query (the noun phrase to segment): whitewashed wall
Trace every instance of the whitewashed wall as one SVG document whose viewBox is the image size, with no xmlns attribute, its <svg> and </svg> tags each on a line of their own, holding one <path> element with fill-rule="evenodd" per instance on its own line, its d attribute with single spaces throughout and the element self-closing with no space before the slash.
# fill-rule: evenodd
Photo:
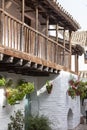
<svg viewBox="0 0 87 130">
<path fill-rule="evenodd" d="M 68 86 L 69 88 L 68 82 L 70 78 L 70 74 L 66 72 L 61 71 L 59 76 L 55 77 L 53 81 L 53 90 L 51 94 L 49 94 L 45 91 L 42 93 L 40 94 L 39 92 L 39 114 L 43 114 L 47 116 L 48 116 L 52 123 L 52 126 L 53 130 L 66 130 L 74 128 L 79 124 L 80 120 L 80 101 L 79 97 L 77 97 L 73 100 L 68 96 L 67 92 Z M 72 119 L 70 114 L 69 116 L 68 113 L 71 108 L 72 114 Z M 71 122 L 70 120 L 71 118 Z M 69 123 L 69 127 L 68 125 Z M 41 79 L 40 80 L 41 82 Z"/>
<path fill-rule="evenodd" d="M 70 77 L 70 74 L 67 72 L 60 71 L 60 75 L 52 75 L 49 77 L 33 77 L 18 75 L 10 73 L 0 73 L 1 74 L 6 76 L 9 77 L 13 78 L 15 82 L 19 79 L 27 79 L 27 81 L 34 82 L 35 87 L 35 91 L 31 96 L 31 113 L 34 114 L 46 115 L 50 120 L 52 122 L 51 126 L 53 130 L 67 130 L 73 128 L 74 128 L 79 124 L 80 120 L 80 102 L 79 97 L 77 97 L 73 100 L 68 96 L 67 92 L 68 86 L 69 88 L 68 81 Z M 0 130 L 7 130 L 7 123 L 8 125 L 10 115 L 15 111 L 13 110 L 15 110 L 19 109 L 24 110 L 25 102 L 24 100 L 21 104 L 13 106 L 7 105 L 4 109 L 2 106 L 3 103 L 2 103 L 0 98 Z M 48 79 L 52 81 L 53 85 L 53 89 L 51 94 L 48 94 L 45 87 L 45 84 Z M 37 90 L 37 94 L 36 92 Z"/>
<path fill-rule="evenodd" d="M 8 124 L 10 121 L 10 117 L 9 119 L 10 115 L 13 115 L 14 111 L 21 110 L 23 113 L 25 108 L 26 103 L 26 99 L 24 99 L 24 100 L 19 103 L 21 104 L 12 105 L 12 106 L 7 104 L 6 106 L 5 99 L 2 89 L 0 89 L 0 130 L 7 130 Z M 26 81 L 29 81 L 35 84 L 36 84 L 36 78 L 31 77 L 27 76 L 23 76 L 19 74 L 17 75 L 18 74 L 8 73 L 1 73 L 0 71 L 0 75 L 2 75 L 8 78 L 12 78 L 14 83 L 15 83 L 19 80 L 17 79 L 26 79 Z M 31 100 L 30 104 L 31 102 L 31 106 L 35 106 L 36 107 L 32 107 L 32 113 L 34 114 L 38 113 L 38 108 L 37 99 L 34 91 L 33 95 L 33 97 L 31 93 L 32 102 Z M 7 107 L 5 107 L 3 109 L 3 105 Z"/>
</svg>

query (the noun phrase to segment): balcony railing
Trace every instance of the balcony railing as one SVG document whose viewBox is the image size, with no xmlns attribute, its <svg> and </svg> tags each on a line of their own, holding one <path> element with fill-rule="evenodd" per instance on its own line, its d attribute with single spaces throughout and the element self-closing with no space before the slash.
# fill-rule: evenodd
<svg viewBox="0 0 87 130">
<path fill-rule="evenodd" d="M 1 34 L 1 46 L 6 47 L 10 49 L 14 49 L 14 50 L 23 52 L 24 53 L 29 54 L 42 59 L 54 63 L 64 66 L 69 68 L 70 52 L 70 50 L 69 50 L 62 45 L 58 43 L 54 40 L 39 32 L 17 19 L 1 9 L 0 8 L 1 21 L 1 25 L 2 30 L 0 36 Z"/>
</svg>

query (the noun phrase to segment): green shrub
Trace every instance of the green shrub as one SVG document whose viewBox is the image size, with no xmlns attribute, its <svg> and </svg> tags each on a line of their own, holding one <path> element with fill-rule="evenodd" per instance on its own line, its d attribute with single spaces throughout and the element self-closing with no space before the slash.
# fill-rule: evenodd
<svg viewBox="0 0 87 130">
<path fill-rule="evenodd" d="M 31 116 L 28 121 L 29 121 L 29 123 L 28 130 L 52 130 L 50 126 L 51 123 L 47 117 L 43 116 Z"/>
</svg>

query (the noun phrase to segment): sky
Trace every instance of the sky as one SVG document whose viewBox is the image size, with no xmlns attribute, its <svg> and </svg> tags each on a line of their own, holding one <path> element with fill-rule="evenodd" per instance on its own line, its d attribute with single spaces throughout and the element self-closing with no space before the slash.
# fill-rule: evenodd
<svg viewBox="0 0 87 130">
<path fill-rule="evenodd" d="M 71 15 L 72 15 L 75 20 L 80 24 L 81 28 L 80 30 L 87 30 L 87 0 L 57 0 L 66 11 Z"/>
</svg>

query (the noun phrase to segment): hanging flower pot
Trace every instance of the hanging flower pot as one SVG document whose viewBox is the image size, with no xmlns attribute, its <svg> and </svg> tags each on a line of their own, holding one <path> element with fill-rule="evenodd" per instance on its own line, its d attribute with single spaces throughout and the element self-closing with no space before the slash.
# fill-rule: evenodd
<svg viewBox="0 0 87 130">
<path fill-rule="evenodd" d="M 53 85 L 53 84 L 48 81 L 46 83 L 46 88 L 49 95 L 52 91 Z"/>
<path fill-rule="evenodd" d="M 71 96 L 71 97 L 73 100 L 76 96 L 76 92 L 75 88 L 71 87 L 69 87 L 68 91 L 68 95 Z"/>
<path fill-rule="evenodd" d="M 16 102 L 23 100 L 23 99 L 25 96 L 25 95 L 30 93 L 34 91 L 34 84 L 29 82 L 25 82 L 27 83 L 21 83 L 23 84 L 19 85 L 15 88 L 7 88 L 5 92 L 5 96 L 7 97 L 7 100 L 10 105 L 12 105 L 16 104 Z"/>
</svg>

